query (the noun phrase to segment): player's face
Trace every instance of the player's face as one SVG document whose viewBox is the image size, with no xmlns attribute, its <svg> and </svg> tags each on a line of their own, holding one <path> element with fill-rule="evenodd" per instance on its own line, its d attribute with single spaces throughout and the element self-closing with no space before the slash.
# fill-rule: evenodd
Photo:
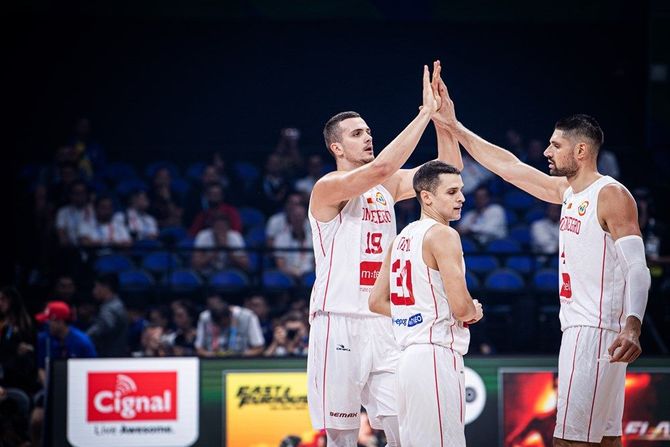
<svg viewBox="0 0 670 447">
<path fill-rule="evenodd" d="M 556 129 L 551 136 L 549 146 L 545 149 L 544 154 L 547 158 L 549 163 L 549 173 L 553 176 L 564 176 L 569 177 L 573 176 L 577 173 L 578 169 L 577 161 L 574 156 L 574 144 L 565 136 L 563 131 Z"/>
<path fill-rule="evenodd" d="M 348 161 L 354 164 L 361 165 L 371 162 L 374 158 L 373 146 L 371 132 L 370 128 L 362 118 L 357 117 L 355 118 L 348 118 L 339 123 L 341 134 L 339 145 L 340 144 L 343 151 L 344 158 Z"/>
<path fill-rule="evenodd" d="M 462 190 L 464 185 L 460 175 L 452 174 L 440 174 L 439 180 L 439 184 L 432 196 L 432 202 L 430 206 L 446 221 L 453 221 L 461 218 L 461 211 L 465 198 Z"/>
</svg>

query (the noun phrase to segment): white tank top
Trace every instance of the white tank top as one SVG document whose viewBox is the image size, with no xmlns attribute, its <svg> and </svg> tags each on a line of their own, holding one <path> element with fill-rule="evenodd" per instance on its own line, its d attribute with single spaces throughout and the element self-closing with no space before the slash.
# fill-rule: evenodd
<svg viewBox="0 0 670 447">
<path fill-rule="evenodd" d="M 317 311 L 370 316 L 380 316 L 369 311 L 368 303 L 369 294 L 379 273 L 386 249 L 396 235 L 396 226 L 393 196 L 380 184 L 359 196 L 350 200 L 335 218 L 325 223 L 317 221 L 313 216 L 310 204 L 309 219 L 311 225 L 316 266 L 315 273 L 316 279 L 312 290 L 310 302 L 310 319 Z"/>
<path fill-rule="evenodd" d="M 598 218 L 598 198 L 600 190 L 606 185 L 620 183 L 608 176 L 603 176 L 579 193 L 574 193 L 571 187 L 565 191 L 561 214 L 559 238 L 559 256 L 560 318 L 562 330 L 574 326 L 588 326 L 612 330 L 617 332 L 621 330 L 624 311 L 624 293 L 625 279 L 619 264 L 613 238 L 601 228 Z"/>
<path fill-rule="evenodd" d="M 439 223 L 432 219 L 424 219 L 410 223 L 396 238 L 392 248 L 391 257 L 390 289 L 391 293 L 391 309 L 394 336 L 399 346 L 403 349 L 412 344 L 434 344 L 443 346 L 463 355 L 467 354 L 470 338 L 469 328 L 452 315 L 442 280 L 439 271 L 428 268 L 423 259 L 423 240 L 427 231 Z M 464 262 L 462 258 L 449 261 L 453 262 Z"/>
</svg>

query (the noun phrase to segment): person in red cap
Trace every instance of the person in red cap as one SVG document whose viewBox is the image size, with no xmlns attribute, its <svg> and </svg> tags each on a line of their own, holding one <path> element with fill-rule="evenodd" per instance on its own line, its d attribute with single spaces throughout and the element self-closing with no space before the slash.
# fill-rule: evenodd
<svg viewBox="0 0 670 447">
<path fill-rule="evenodd" d="M 89 358 L 98 356 L 90 338 L 86 334 L 69 324 L 72 318 L 72 312 L 69 305 L 63 301 L 49 301 L 43 312 L 35 315 L 37 322 L 45 324 L 45 328 L 38 334 L 38 346 L 37 355 L 39 380 L 44 386 L 46 377 L 46 359 Z"/>
</svg>

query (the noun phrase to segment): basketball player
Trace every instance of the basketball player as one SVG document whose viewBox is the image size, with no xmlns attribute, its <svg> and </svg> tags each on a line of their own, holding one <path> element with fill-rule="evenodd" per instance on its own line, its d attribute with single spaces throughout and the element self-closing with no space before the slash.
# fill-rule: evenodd
<svg viewBox="0 0 670 447">
<path fill-rule="evenodd" d="M 542 200 L 562 205 L 559 240 L 560 321 L 563 333 L 559 359 L 559 378 L 556 428 L 554 434 L 554 446 L 581 446 L 588 445 L 621 446 L 622 422 L 626 365 L 634 361 L 641 353 L 639 336 L 647 302 L 650 277 L 639 227 L 635 200 L 626 188 L 611 177 L 601 175 L 597 170 L 596 163 L 598 151 L 603 142 L 603 132 L 595 119 L 587 115 L 576 115 L 557 121 L 545 154 L 548 160 L 549 176 L 521 162 L 511 153 L 482 139 L 457 121 L 454 106 L 442 81 L 438 80 L 443 109 L 435 124 L 446 127 L 478 162 L 507 181 Z"/>
<path fill-rule="evenodd" d="M 449 222 L 460 218 L 464 197 L 460 171 L 451 165 L 435 160 L 425 164 L 417 171 L 413 181 L 414 189 L 421 206 L 421 219 L 406 226 L 390 245 L 369 300 L 370 310 L 391 317 L 395 339 L 401 350 L 397 371 L 398 396 L 397 400 L 401 443 L 404 447 L 438 446 L 465 447 L 463 355 L 467 353 L 470 337 L 466 323 L 478 322 L 483 316 L 481 303 L 472 299 L 466 287 L 463 254 L 458 232 L 449 226 Z"/>
<path fill-rule="evenodd" d="M 423 81 L 423 104 L 417 116 L 378 156 L 374 156 L 371 132 L 365 121 L 356 112 L 343 112 L 332 117 L 324 127 L 324 136 L 327 147 L 336 160 L 337 170 L 326 175 L 316 182 L 310 198 L 309 217 L 313 235 L 316 266 L 316 278 L 310 299 L 310 343 L 308 355 L 308 400 L 311 420 L 315 429 L 326 429 L 329 446 L 356 446 L 361 404 L 366 408 L 372 427 L 385 430 L 389 445 L 400 445 L 395 400 L 395 371 L 398 355 L 389 319 L 374 314 L 368 310 L 368 297 L 383 261 L 383 251 L 396 234 L 394 203 L 413 196 L 412 179 L 415 170 L 399 170 L 411 154 L 428 124 L 439 107 L 436 84 L 431 85 L 428 68 L 424 66 Z M 460 160 L 455 139 L 450 142 L 455 147 L 450 150 L 445 143 L 443 131 L 438 137 L 438 158 L 445 159 L 448 153 Z M 433 78 L 439 75 L 439 63 L 435 62 Z"/>
</svg>

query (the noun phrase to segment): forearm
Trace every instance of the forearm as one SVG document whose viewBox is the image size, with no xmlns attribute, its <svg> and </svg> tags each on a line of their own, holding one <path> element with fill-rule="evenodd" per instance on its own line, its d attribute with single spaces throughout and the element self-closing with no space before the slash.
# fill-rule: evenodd
<svg viewBox="0 0 670 447">
<path fill-rule="evenodd" d="M 519 159 L 512 153 L 483 139 L 468 129 L 459 122 L 457 125 L 449 129 L 452 133 L 476 161 L 489 170 L 504 178 L 505 178 L 508 169 L 517 163 L 519 163 Z"/>
<path fill-rule="evenodd" d="M 435 125 L 437 137 L 437 141 L 438 155 L 437 159 L 444 162 L 452 165 L 461 170 L 463 169 L 463 163 L 460 151 L 459 143 L 457 138 L 445 128 Z"/>
<path fill-rule="evenodd" d="M 641 332 L 641 322 L 637 317 L 633 316 L 628 316 L 626 319 L 624 330 L 630 332 L 634 333 L 637 337 L 639 337 Z"/>
<path fill-rule="evenodd" d="M 389 175 L 395 172 L 405 164 L 414 150 L 427 126 L 430 121 L 430 115 L 428 111 L 422 110 L 403 131 L 383 149 L 372 163 L 379 166 L 386 167 L 385 171 Z"/>
</svg>

